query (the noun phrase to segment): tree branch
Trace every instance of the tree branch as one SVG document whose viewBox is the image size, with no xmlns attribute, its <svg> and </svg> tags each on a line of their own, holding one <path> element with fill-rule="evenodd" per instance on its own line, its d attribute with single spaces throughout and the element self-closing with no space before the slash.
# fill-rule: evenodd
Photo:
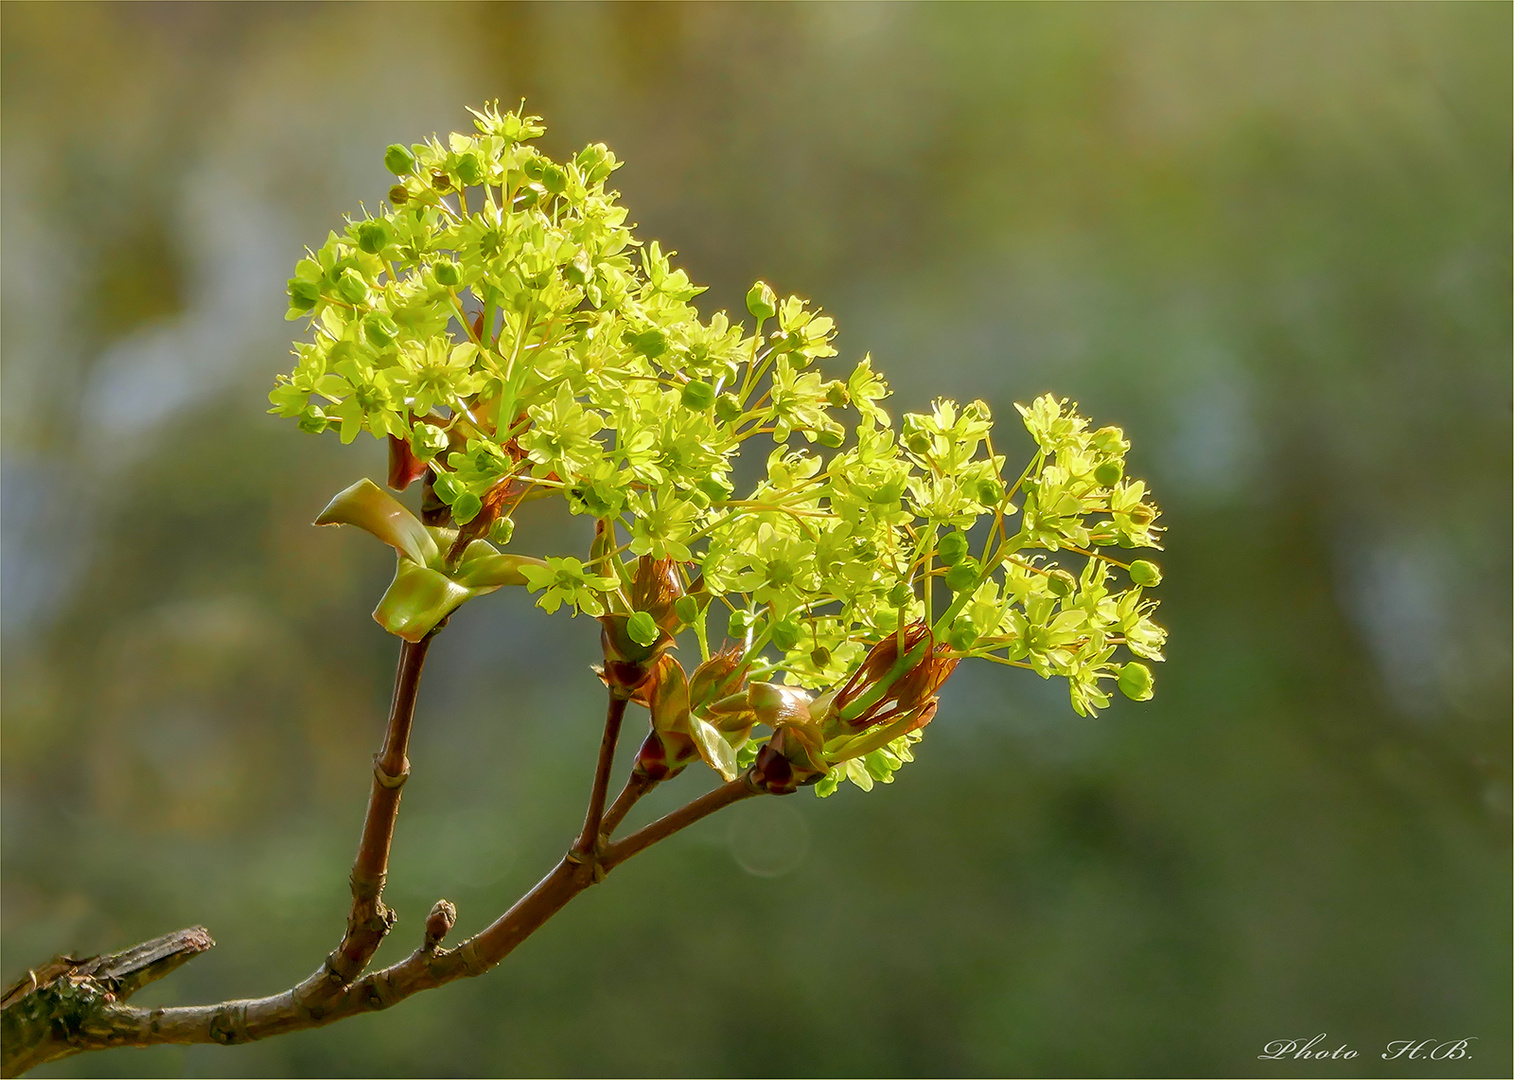
<svg viewBox="0 0 1514 1080">
<path fill-rule="evenodd" d="M 600 827 L 600 836 L 607 838 L 613 835 L 614 831 L 638 801 L 660 783 L 636 767 L 632 772 L 621 792 L 604 815 Z"/>
<path fill-rule="evenodd" d="M 599 836 L 615 749 L 628 703 L 627 698 L 612 688 L 610 692 L 605 726 L 584 826 L 570 853 L 591 860 L 598 849 Z"/>
<path fill-rule="evenodd" d="M 710 791 L 585 861 L 572 849 L 540 882 L 488 927 L 452 950 L 439 947 L 453 916 L 452 906 L 439 901 L 432 914 L 445 913 L 439 920 L 428 919 L 422 945 L 402 961 L 344 984 L 335 982 L 327 965 L 296 986 L 273 996 L 206 1005 L 145 1010 L 124 1004 L 96 979 L 63 979 L 79 962 L 62 958 L 52 986 L 68 985 L 70 993 L 49 998 L 20 983 L 5 999 L 46 1001 L 43 1018 L 24 1028 L 9 1004 L 4 1017 L 6 1038 L 0 1074 L 14 1077 L 41 1063 L 85 1051 L 125 1046 L 215 1043 L 231 1045 L 328 1024 L 356 1014 L 383 1010 L 421 991 L 480 974 L 495 966 L 578 894 L 596 883 L 614 866 L 727 805 L 761 793 L 745 776 Z M 161 943 L 180 937 L 186 942 L 184 960 L 210 946 L 209 935 L 197 928 L 112 955 L 135 958 L 132 970 L 156 972 L 155 978 L 182 962 L 172 947 L 165 952 Z M 612 703 L 606 734 L 610 743 L 616 716 L 624 713 Z M 604 786 L 595 784 L 602 804 Z"/>
<path fill-rule="evenodd" d="M 326 959 L 332 982 L 344 986 L 360 975 L 395 921 L 395 914 L 384 905 L 381 898 L 401 795 L 401 789 L 409 774 L 408 747 L 422 669 L 434 632 L 416 642 L 402 641 L 397 667 L 395 687 L 383 747 L 375 758 L 374 777 L 359 847 L 351 874 L 352 903 L 346 932 L 339 946 Z"/>
</svg>

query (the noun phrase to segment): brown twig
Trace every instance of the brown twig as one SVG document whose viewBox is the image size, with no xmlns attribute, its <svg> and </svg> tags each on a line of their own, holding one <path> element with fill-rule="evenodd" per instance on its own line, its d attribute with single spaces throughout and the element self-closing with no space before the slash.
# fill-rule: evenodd
<svg viewBox="0 0 1514 1080">
<path fill-rule="evenodd" d="M 600 825 L 600 835 L 605 838 L 612 836 L 615 830 L 638 801 L 658 785 L 661 781 L 653 779 L 639 769 L 634 769 L 622 790 L 613 803 L 606 811 Z"/>
<path fill-rule="evenodd" d="M 605 726 L 583 829 L 572 849 L 570 855 L 591 860 L 597 849 L 615 749 L 629 699 L 612 688 L 610 692 Z"/>
<path fill-rule="evenodd" d="M 402 788 L 409 774 L 408 746 L 422 669 L 433 633 L 414 643 L 402 642 L 397 668 L 395 687 L 383 748 L 375 758 L 374 776 L 360 844 L 351 875 L 352 904 L 346 932 L 340 945 L 328 957 L 327 966 L 336 985 L 346 985 L 361 974 L 396 918 L 381 900 Z"/>
<path fill-rule="evenodd" d="M 761 789 L 753 785 L 749 772 L 716 788 L 648 825 L 620 841 L 610 844 L 605 850 L 599 861 L 606 873 L 646 848 L 718 810 L 744 799 L 763 793 Z"/>
<path fill-rule="evenodd" d="M 289 990 L 264 998 L 223 1002 L 212 1005 L 144 1010 L 100 997 L 72 1005 L 68 1030 L 38 1046 L 7 1046 L 5 1075 L 17 1075 L 32 1066 L 84 1051 L 126 1046 L 214 1043 L 231 1045 L 329 1024 L 353 1015 L 385 1009 L 414 994 L 488 971 L 578 894 L 601 878 L 594 867 L 610 868 L 723 807 L 761 793 L 743 777 L 714 789 L 605 850 L 603 857 L 590 863 L 566 857 L 519 901 L 483 931 L 453 949 L 440 950 L 432 934 L 407 959 L 333 989 L 316 1005 L 311 991 L 330 981 L 324 968 Z"/>
</svg>

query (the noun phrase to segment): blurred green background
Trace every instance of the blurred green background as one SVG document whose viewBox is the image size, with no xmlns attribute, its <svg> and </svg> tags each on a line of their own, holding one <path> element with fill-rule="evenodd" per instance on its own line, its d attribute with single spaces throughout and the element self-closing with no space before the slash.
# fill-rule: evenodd
<svg viewBox="0 0 1514 1080">
<path fill-rule="evenodd" d="M 464 105 L 527 96 L 557 157 L 601 139 L 630 163 L 616 177 L 642 237 L 677 249 L 711 308 L 735 308 L 754 277 L 814 298 L 840 320 L 838 370 L 870 350 L 910 409 L 938 394 L 986 399 L 1013 432 L 1012 402 L 1054 389 L 1133 438 L 1132 471 L 1151 478 L 1170 527 L 1162 615 L 1173 636 L 1154 702 L 1079 720 L 1060 685 L 983 664 L 957 672 L 918 759 L 892 788 L 744 804 L 657 848 L 575 903 L 493 973 L 336 1026 L 238 1048 L 159 1048 L 83 1056 L 38 1070 L 36 1076 L 769 1075 L 1508 1075 L 1510 1060 L 1511 9 L 1507 4 L 1127 5 L 4 5 L 3 18 L 3 977 L 59 951 L 104 951 L 198 921 L 219 947 L 138 1000 L 168 1004 L 274 992 L 309 973 L 341 934 L 349 869 L 392 677 L 395 646 L 368 617 L 393 564 L 371 539 L 308 527 L 330 493 L 385 466 L 379 444 L 311 437 L 264 413 L 271 376 L 289 363 L 282 288 L 302 246 L 387 189 L 383 146 L 465 126 Z M 380 960 L 403 957 L 437 896 L 458 902 L 462 932 L 480 928 L 553 863 L 579 823 L 600 725 L 596 629 L 502 594 L 466 608 L 431 652 L 387 897 L 402 917 Z M 1266 1041 L 1325 1033 L 1361 1056 L 1324 1063 L 1258 1061 Z M 1477 1038 L 1470 1062 L 1383 1062 L 1386 1041 Z M 557 510 L 522 515 L 521 547 L 588 543 Z M 706 782 L 690 772 L 663 807 Z"/>
</svg>

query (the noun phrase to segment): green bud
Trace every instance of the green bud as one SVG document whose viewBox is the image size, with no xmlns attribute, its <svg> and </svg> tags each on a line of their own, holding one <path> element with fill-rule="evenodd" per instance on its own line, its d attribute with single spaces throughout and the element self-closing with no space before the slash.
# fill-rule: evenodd
<svg viewBox="0 0 1514 1080">
<path fill-rule="evenodd" d="M 301 414 L 298 424 L 301 430 L 313 434 L 318 434 L 325 430 L 329 423 L 328 419 L 320 408 L 316 406 L 309 406 L 305 413 Z"/>
<path fill-rule="evenodd" d="M 1053 594 L 1059 597 L 1065 597 L 1071 595 L 1076 590 L 1077 582 L 1071 573 L 1061 568 L 1048 573 L 1048 587 Z"/>
<path fill-rule="evenodd" d="M 1094 470 L 1094 479 L 1100 486 L 1111 487 L 1118 483 L 1123 475 L 1123 465 L 1118 461 L 1110 460 L 1100 463 Z"/>
<path fill-rule="evenodd" d="M 291 306 L 299 310 L 304 311 L 312 309 L 319 298 L 319 285 L 314 282 L 293 278 L 288 281 L 288 290 Z"/>
<path fill-rule="evenodd" d="M 939 560 L 947 566 L 954 566 L 967 556 L 969 548 L 969 541 L 965 534 L 959 531 L 954 531 L 943 536 L 937 543 L 936 553 Z"/>
<path fill-rule="evenodd" d="M 728 623 L 728 635 L 732 637 L 743 637 L 753 625 L 754 615 L 739 609 L 731 613 Z"/>
<path fill-rule="evenodd" d="M 743 415 L 744 410 L 738 398 L 733 393 L 725 393 L 720 395 L 716 402 L 715 415 L 720 422 L 728 424 L 736 422 Z"/>
<path fill-rule="evenodd" d="M 1155 515 L 1154 511 L 1147 504 L 1141 503 L 1132 508 L 1129 512 L 1129 516 L 1134 523 L 1139 526 L 1144 526 L 1150 523 L 1154 519 Z"/>
<path fill-rule="evenodd" d="M 966 620 L 962 620 L 952 628 L 948 636 L 948 642 L 955 649 L 962 651 L 969 650 L 979 637 L 979 632 L 976 627 Z"/>
<path fill-rule="evenodd" d="M 696 484 L 697 489 L 709 497 L 712 502 L 726 500 L 733 490 L 729 483 L 714 476 L 708 476 L 700 479 Z"/>
<path fill-rule="evenodd" d="M 698 617 L 700 608 L 698 597 L 691 595 L 685 595 L 678 598 L 673 607 L 675 616 L 681 625 L 691 625 Z"/>
<path fill-rule="evenodd" d="M 491 524 L 488 536 L 489 540 L 502 547 L 508 545 L 513 537 L 515 526 L 512 518 L 508 516 L 500 516 Z"/>
<path fill-rule="evenodd" d="M 925 432 L 917 430 L 907 433 L 904 437 L 903 442 L 907 449 L 913 453 L 923 456 L 930 451 L 932 444 L 931 436 Z"/>
<path fill-rule="evenodd" d="M 1137 560 L 1130 565 L 1129 574 L 1133 584 L 1144 587 L 1153 587 L 1161 584 L 1162 576 L 1159 567 L 1147 560 Z"/>
<path fill-rule="evenodd" d="M 818 433 L 816 441 L 822 446 L 833 449 L 839 448 L 843 444 L 845 437 L 844 431 L 825 429 Z"/>
<path fill-rule="evenodd" d="M 1131 662 L 1124 665 L 1119 672 L 1117 684 L 1121 692 L 1128 698 L 1135 701 L 1147 701 L 1153 696 L 1153 676 L 1150 668 L 1140 662 Z"/>
<path fill-rule="evenodd" d="M 949 568 L 944 577 L 944 581 L 953 592 L 962 592 L 977 587 L 980 568 L 976 560 L 971 558 L 965 558 Z"/>
<path fill-rule="evenodd" d="M 771 287 L 759 280 L 752 286 L 746 297 L 746 303 L 749 313 L 759 320 L 764 320 L 772 317 L 777 313 L 776 297 Z"/>
<path fill-rule="evenodd" d="M 355 306 L 367 304 L 369 297 L 369 291 L 367 283 L 357 271 L 350 267 L 343 271 L 335 286 L 334 290 L 338 297 Z"/>
<path fill-rule="evenodd" d="M 833 381 L 827 385 L 826 394 L 828 403 L 833 407 L 838 408 L 845 407 L 849 401 L 845 385 L 838 381 Z"/>
<path fill-rule="evenodd" d="M 398 176 L 404 176 L 413 172 L 416 162 L 412 152 L 401 144 L 392 144 L 387 149 L 384 156 L 384 164 L 389 171 Z"/>
<path fill-rule="evenodd" d="M 522 167 L 525 176 L 531 180 L 541 180 L 544 172 L 544 163 L 541 156 L 534 154 L 525 160 Z"/>
<path fill-rule="evenodd" d="M 381 312 L 374 311 L 365 316 L 362 323 L 363 331 L 369 342 L 376 350 L 382 350 L 392 345 L 398 334 L 398 328 L 391 317 Z"/>
<path fill-rule="evenodd" d="M 714 404 L 716 397 L 713 387 L 707 382 L 700 380 L 692 380 L 683 387 L 681 399 L 683 406 L 695 411 L 704 411 Z"/>
<path fill-rule="evenodd" d="M 472 154 L 466 154 L 459 158 L 455 170 L 460 180 L 466 185 L 479 185 L 483 179 L 483 169 L 477 157 Z"/>
<path fill-rule="evenodd" d="M 543 169 L 542 178 L 542 183 L 549 193 L 556 195 L 565 191 L 567 184 L 567 175 L 560 167 L 554 164 L 549 164 Z"/>
<path fill-rule="evenodd" d="M 643 611 L 636 611 L 630 617 L 626 625 L 627 632 L 633 641 L 640 645 L 649 647 L 658 641 L 660 634 L 660 630 L 655 619 L 650 613 Z"/>
<path fill-rule="evenodd" d="M 457 264 L 449 260 L 435 262 L 433 269 L 438 284 L 448 288 L 455 287 L 460 282 L 460 269 Z"/>
<path fill-rule="evenodd" d="M 976 492 L 978 502 L 985 506 L 997 506 L 1004 497 L 1004 489 L 1002 483 L 993 479 L 983 479 L 978 482 Z"/>
<path fill-rule="evenodd" d="M 470 491 L 461 491 L 452 504 L 452 516 L 459 525 L 464 525 L 472 521 L 482 509 L 481 498 Z"/>
<path fill-rule="evenodd" d="M 412 428 L 410 443 L 413 454 L 422 461 L 430 461 L 449 446 L 448 434 L 440 427 L 426 423 L 415 423 Z"/>
<path fill-rule="evenodd" d="M 914 599 L 914 593 L 909 583 L 901 580 L 893 586 L 886 597 L 891 608 L 902 608 Z"/>
<path fill-rule="evenodd" d="M 1122 454 L 1128 449 L 1129 444 L 1125 439 L 1122 429 L 1112 426 L 1102 428 L 1093 433 L 1090 438 L 1090 442 L 1093 448 L 1106 455 L 1115 455 Z"/>
<path fill-rule="evenodd" d="M 402 206 L 408 202 L 410 198 L 410 194 L 405 186 L 401 185 L 394 185 L 389 190 L 388 195 L 388 199 L 391 204 L 396 207 Z"/>
<path fill-rule="evenodd" d="M 369 254 L 377 254 L 389 243 L 389 231 L 385 224 L 378 220 L 370 220 L 364 222 L 359 226 L 357 236 L 359 249 Z"/>
<path fill-rule="evenodd" d="M 810 654 L 810 660 L 815 667 L 823 669 L 831 662 L 831 651 L 823 646 L 817 646 Z"/>
<path fill-rule="evenodd" d="M 797 621 L 791 618 L 787 618 L 777 622 L 773 625 L 771 639 L 776 647 L 786 652 L 791 650 L 798 645 L 801 635 L 801 629 Z"/>
<path fill-rule="evenodd" d="M 439 170 L 434 170 L 431 174 L 431 186 L 438 191 L 447 191 L 453 187 L 451 178 L 447 173 Z"/>
</svg>

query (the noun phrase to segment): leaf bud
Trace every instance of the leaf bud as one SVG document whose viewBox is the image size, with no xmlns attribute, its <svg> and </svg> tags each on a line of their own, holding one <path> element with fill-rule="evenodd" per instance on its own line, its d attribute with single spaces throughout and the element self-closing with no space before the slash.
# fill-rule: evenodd
<svg viewBox="0 0 1514 1080">
<path fill-rule="evenodd" d="M 359 226 L 357 235 L 358 245 L 361 250 L 369 254 L 377 254 L 389 243 L 389 230 L 381 220 L 370 220 L 364 222 Z"/>
<path fill-rule="evenodd" d="M 944 577 L 945 584 L 954 592 L 962 592 L 975 588 L 978 583 L 978 577 L 980 568 L 976 560 L 971 558 L 965 558 L 949 568 Z"/>
<path fill-rule="evenodd" d="M 384 164 L 389 171 L 397 176 L 404 176 L 409 174 L 414 170 L 416 162 L 412 152 L 401 144 L 392 144 L 387 149 L 384 156 Z"/>
<path fill-rule="evenodd" d="M 1129 575 L 1134 584 L 1145 587 L 1154 587 L 1161 583 L 1162 577 L 1160 569 L 1153 563 L 1147 560 L 1137 560 L 1129 566 Z"/>
<path fill-rule="evenodd" d="M 1116 460 L 1108 460 L 1099 464 L 1094 471 L 1094 479 L 1102 487 L 1112 487 L 1120 481 L 1123 476 L 1123 464 Z"/>
<path fill-rule="evenodd" d="M 435 951 L 456 923 L 457 911 L 455 905 L 444 899 L 436 901 L 424 924 L 424 943 L 426 951 Z"/>
<path fill-rule="evenodd" d="M 1147 701 L 1153 696 L 1153 676 L 1150 668 L 1140 662 L 1131 662 L 1124 665 L 1119 672 L 1117 684 L 1121 692 L 1128 698 L 1135 701 Z"/>
<path fill-rule="evenodd" d="M 393 185 L 388 192 L 388 199 L 391 204 L 396 207 L 402 206 L 408 202 L 410 198 L 410 194 L 406 187 L 402 185 Z"/>
<path fill-rule="evenodd" d="M 335 286 L 335 291 L 338 297 L 355 306 L 366 304 L 369 298 L 369 291 L 368 286 L 361 274 L 351 267 L 347 267 L 342 273 Z"/>
<path fill-rule="evenodd" d="M 728 392 L 720 395 L 715 403 L 715 416 L 723 423 L 734 423 L 742 416 L 744 411 L 740 401 L 734 394 Z"/>
<path fill-rule="evenodd" d="M 959 531 L 954 531 L 942 537 L 937 543 L 937 556 L 942 563 L 948 566 L 954 566 L 967 556 L 969 548 L 969 541 L 965 534 Z"/>
<path fill-rule="evenodd" d="M 1050 572 L 1047 576 L 1049 589 L 1052 594 L 1059 597 L 1067 597 L 1075 591 L 1077 582 L 1071 573 L 1061 568 Z"/>
<path fill-rule="evenodd" d="M 507 546 L 513 537 L 515 526 L 512 518 L 508 516 L 500 516 L 491 523 L 488 538 L 492 542 L 502 547 Z"/>
<path fill-rule="evenodd" d="M 654 617 L 646 611 L 636 611 L 630 617 L 626 625 L 627 632 L 633 641 L 643 646 L 651 646 L 657 641 L 660 635 L 660 630 Z"/>
<path fill-rule="evenodd" d="M 449 260 L 443 260 L 434 264 L 434 273 L 438 284 L 448 288 L 456 286 L 460 280 L 460 269 L 456 263 Z"/>
<path fill-rule="evenodd" d="M 759 320 L 763 320 L 773 317 L 777 312 L 775 292 L 764 282 L 758 281 L 751 288 L 746 297 L 746 305 L 749 313 Z"/>
<path fill-rule="evenodd" d="M 291 278 L 288 283 L 288 290 L 291 306 L 301 311 L 306 311 L 312 309 L 319 298 L 319 285 L 315 282 L 295 278 Z"/>
<path fill-rule="evenodd" d="M 707 382 L 695 379 L 689 382 L 683 388 L 681 398 L 682 405 L 689 409 L 702 412 L 710 408 L 714 404 L 716 397 L 713 387 Z"/>
<path fill-rule="evenodd" d="M 898 581 L 888 593 L 887 600 L 890 606 L 896 608 L 904 607 L 914 599 L 914 591 L 907 581 Z"/>
</svg>

